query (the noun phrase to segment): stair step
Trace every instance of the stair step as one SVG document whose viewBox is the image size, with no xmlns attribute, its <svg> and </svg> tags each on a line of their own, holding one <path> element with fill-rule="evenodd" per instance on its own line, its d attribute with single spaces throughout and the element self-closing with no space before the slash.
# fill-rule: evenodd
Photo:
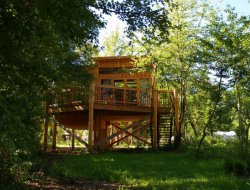
<svg viewBox="0 0 250 190">
<path fill-rule="evenodd" d="M 158 117 L 158 146 L 160 147 L 164 147 L 169 144 L 171 143 L 170 138 L 172 131 L 172 127 L 173 121 L 172 114 L 159 114 Z"/>
</svg>

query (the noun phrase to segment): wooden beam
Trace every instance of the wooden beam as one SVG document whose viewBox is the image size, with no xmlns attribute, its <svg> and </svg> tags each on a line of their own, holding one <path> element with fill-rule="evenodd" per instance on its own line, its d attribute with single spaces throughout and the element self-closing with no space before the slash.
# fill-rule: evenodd
<svg viewBox="0 0 250 190">
<path fill-rule="evenodd" d="M 123 130 L 125 129 L 119 127 L 118 125 L 111 123 L 111 125 L 119 129 L 120 130 L 122 130 L 124 132 L 122 138 L 123 139 L 129 136 L 131 136 L 137 139 L 137 145 L 139 141 L 141 141 L 148 144 L 151 144 L 149 143 L 145 140 L 141 138 L 140 134 L 140 130 L 145 128 L 146 126 L 146 128 L 150 125 L 146 125 L 139 128 L 139 131 L 137 128 L 135 131 L 129 132 L 130 129 L 126 130 Z"/>
<path fill-rule="evenodd" d="M 48 141 L 48 124 L 49 116 L 48 118 L 49 107 L 48 102 L 46 102 L 45 109 L 45 114 L 44 129 L 44 140 L 43 147 L 44 151 L 47 151 Z"/>
<path fill-rule="evenodd" d="M 95 89 L 95 85 L 94 81 L 93 81 L 90 86 L 89 104 L 89 108 L 88 129 L 89 132 L 88 137 L 88 148 L 90 152 L 92 150 L 93 140 L 93 130 L 94 120 L 93 122 L 94 118 L 94 105 Z"/>
<path fill-rule="evenodd" d="M 106 121 L 101 118 L 100 123 L 101 123 L 100 130 L 100 139 L 106 139 L 108 134 L 107 133 L 107 128 L 108 126 Z M 107 149 L 109 141 L 107 141 L 101 145 L 100 148 L 102 150 L 103 150 Z"/>
<path fill-rule="evenodd" d="M 140 105 L 141 104 L 140 97 L 140 79 L 137 78 L 136 80 L 136 84 L 137 88 L 136 86 L 136 92 L 137 104 Z"/>
<path fill-rule="evenodd" d="M 101 146 L 101 145 L 110 141 L 111 139 L 116 137 L 120 135 L 123 131 L 121 130 L 119 131 L 114 133 L 110 136 L 102 139 L 97 143 L 93 146 L 93 148 L 97 148 Z M 145 122 L 145 119 L 141 119 L 143 120 L 140 120 L 136 122 L 135 122 L 128 126 L 122 129 L 125 130 L 126 130 L 126 131 L 131 128 L 133 129 L 134 128 L 141 124 L 144 120 Z"/>
<path fill-rule="evenodd" d="M 126 84 L 126 79 L 124 79 L 124 83 L 123 94 L 123 105 L 126 105 L 127 100 L 126 99 L 126 93 L 127 89 Z"/>
<path fill-rule="evenodd" d="M 144 129 L 144 128 L 149 126 L 150 125 L 145 125 L 141 127 L 132 132 L 131 135 L 132 135 L 138 140 L 139 140 L 149 145 L 152 145 L 150 143 L 145 140 L 140 138 L 133 134 L 136 133 L 141 130 Z M 111 146 L 116 143 L 117 143 L 126 138 L 129 136 L 130 136 L 130 134 L 128 134 L 124 136 L 123 137 L 118 139 L 114 142 L 108 145 Z"/>
<path fill-rule="evenodd" d="M 52 143 L 52 149 L 53 151 L 56 150 L 56 144 L 57 130 L 57 123 L 54 122 L 53 129 Z"/>
</svg>

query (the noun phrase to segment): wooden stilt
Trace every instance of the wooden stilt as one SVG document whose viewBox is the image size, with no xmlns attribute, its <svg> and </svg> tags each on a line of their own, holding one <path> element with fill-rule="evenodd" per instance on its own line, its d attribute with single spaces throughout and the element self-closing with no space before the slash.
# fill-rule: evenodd
<svg viewBox="0 0 250 190">
<path fill-rule="evenodd" d="M 101 127 L 100 125 L 101 130 L 100 139 L 104 139 L 107 138 L 107 134 L 108 136 L 107 131 L 107 122 L 105 120 L 101 119 Z M 100 147 L 102 150 L 103 150 L 107 148 L 108 146 L 108 142 L 107 142 Z"/>
<path fill-rule="evenodd" d="M 94 121 L 93 123 L 94 113 L 94 106 L 95 90 L 95 86 L 94 82 L 92 82 L 90 90 L 91 90 L 91 93 L 89 97 L 89 116 L 88 131 L 89 131 L 88 138 L 88 145 L 89 147 L 88 148 L 90 152 L 92 150 L 93 142 L 93 129 Z"/>
<path fill-rule="evenodd" d="M 72 129 L 72 135 L 73 133 L 72 139 L 72 143 L 71 141 L 72 146 L 72 150 L 76 149 L 75 148 L 75 135 L 74 137 L 75 133 L 75 131 L 76 130 Z"/>
<path fill-rule="evenodd" d="M 57 125 L 55 122 L 53 126 L 53 130 L 52 143 L 52 149 L 53 151 L 56 150 L 56 144 L 57 130 Z"/>
<path fill-rule="evenodd" d="M 44 140 L 43 147 L 44 151 L 47 151 L 48 141 L 48 121 L 49 123 L 48 119 L 49 121 L 48 112 L 48 103 L 46 103 L 45 114 L 44 129 Z"/>
</svg>

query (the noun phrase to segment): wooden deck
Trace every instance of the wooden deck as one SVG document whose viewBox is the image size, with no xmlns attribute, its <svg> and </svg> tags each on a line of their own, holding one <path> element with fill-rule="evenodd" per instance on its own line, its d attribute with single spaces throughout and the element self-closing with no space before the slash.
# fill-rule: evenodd
<svg viewBox="0 0 250 190">
<path fill-rule="evenodd" d="M 95 87 L 95 91 L 94 108 L 96 110 L 124 111 L 129 112 L 141 112 L 150 113 L 152 110 L 152 93 L 149 91 L 133 89 L 134 88 L 127 88 L 103 86 L 100 85 Z M 75 112 L 79 111 L 88 110 L 89 106 L 89 96 L 84 89 L 68 89 L 56 94 L 55 92 L 54 97 L 55 97 L 49 104 L 49 113 Z M 157 91 L 158 113 L 163 113 L 170 112 L 173 106 L 172 103 L 172 92 L 161 90 L 162 91 Z"/>
</svg>

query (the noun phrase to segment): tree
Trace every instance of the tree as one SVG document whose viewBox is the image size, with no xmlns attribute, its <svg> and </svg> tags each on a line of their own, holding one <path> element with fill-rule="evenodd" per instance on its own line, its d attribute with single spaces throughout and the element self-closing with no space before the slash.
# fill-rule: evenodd
<svg viewBox="0 0 250 190">
<path fill-rule="evenodd" d="M 25 168 L 39 149 L 40 127 L 44 115 L 43 104 L 47 98 L 47 94 L 55 87 L 59 87 L 72 84 L 80 86 L 85 85 L 84 81 L 88 81 L 92 78 L 87 74 L 83 72 L 79 72 L 83 66 L 91 63 L 92 51 L 97 44 L 98 30 L 106 24 L 102 18 L 102 14 L 109 14 L 113 13 L 118 14 L 121 19 L 128 22 L 130 32 L 137 29 L 141 29 L 155 24 L 155 28 L 166 27 L 167 18 L 161 16 L 165 10 L 160 8 L 153 10 L 151 6 L 153 2 L 160 3 L 162 1 L 142 1 L 138 0 L 134 1 L 128 0 L 120 1 L 92 0 L 82 1 L 78 0 L 72 1 L 54 1 L 2 0 L 0 3 L 0 110 L 0 156 L 1 184 L 8 183 L 8 179 L 13 178 L 20 179 L 21 173 L 21 167 Z M 146 31 L 149 36 L 154 31 Z M 19 172 L 20 175 L 14 175 Z"/>
<path fill-rule="evenodd" d="M 243 16 L 239 18 L 232 8 L 228 7 L 225 11 L 226 15 L 226 18 L 213 12 L 212 12 L 210 21 L 206 31 L 202 37 L 201 41 L 203 42 L 202 48 L 202 52 L 199 52 L 200 57 L 202 57 L 201 62 L 209 64 L 211 70 L 216 70 L 219 68 L 223 69 L 228 77 L 227 85 L 232 88 L 234 88 L 236 92 L 235 95 L 235 105 L 237 104 L 238 121 L 239 136 L 241 147 L 241 154 L 243 157 L 246 155 L 248 140 L 248 133 L 249 127 L 245 127 L 249 124 L 243 122 L 243 113 L 246 119 L 249 114 L 249 107 L 247 95 L 249 91 L 249 76 L 248 72 L 249 66 L 249 24 L 250 22 L 249 17 Z M 243 98 L 246 104 L 242 104 Z"/>
<path fill-rule="evenodd" d="M 119 34 L 119 30 L 117 27 L 115 30 L 111 31 L 111 32 L 110 36 L 106 37 L 103 44 L 104 45 L 104 49 L 103 54 L 106 56 L 119 56 L 126 55 L 126 50 L 128 46 L 129 45 L 125 42 L 124 37 Z"/>
<path fill-rule="evenodd" d="M 195 0 L 183 1 L 185 0 L 176 0 L 171 2 L 170 6 L 169 17 L 171 24 L 171 28 L 164 33 L 170 34 L 159 45 L 159 41 L 145 39 L 145 43 L 143 45 L 145 54 L 151 57 L 151 62 L 157 62 L 158 79 L 162 88 L 168 88 L 173 87 L 177 89 L 180 95 L 180 113 L 179 122 L 180 130 L 185 122 L 186 118 L 185 118 L 187 110 L 187 91 L 189 91 L 195 83 L 195 76 L 199 73 L 195 71 L 196 61 L 195 63 L 194 56 L 199 42 L 197 36 L 199 36 L 201 32 L 201 23 L 207 16 L 207 12 L 210 8 L 207 3 L 203 2 L 204 1 L 199 2 Z M 175 148 L 178 148 L 180 142 L 181 134 L 178 134 L 178 139 L 175 139 Z M 190 121 L 191 117 L 191 111 L 188 115 Z M 190 125 L 194 127 L 196 125 Z"/>
</svg>

